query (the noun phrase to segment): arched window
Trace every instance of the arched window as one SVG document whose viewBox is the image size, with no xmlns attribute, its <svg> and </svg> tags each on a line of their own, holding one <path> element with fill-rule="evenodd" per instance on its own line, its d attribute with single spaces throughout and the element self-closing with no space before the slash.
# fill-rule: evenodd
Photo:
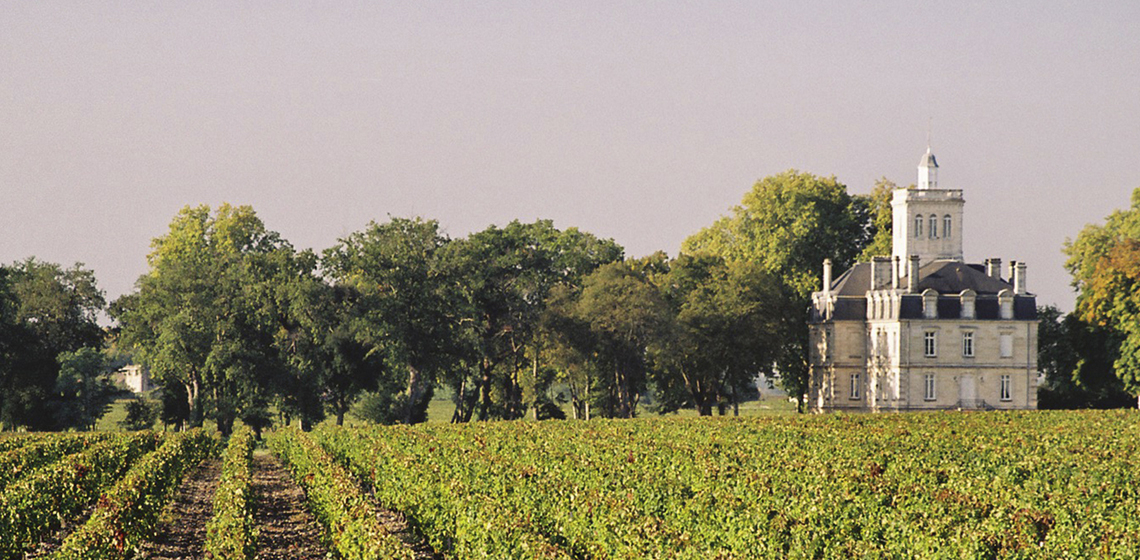
<svg viewBox="0 0 1140 560">
<path fill-rule="evenodd" d="M 920 215 L 915 215 L 915 238 L 921 238 L 923 234 L 923 226 L 924 218 Z"/>
<path fill-rule="evenodd" d="M 943 221 L 943 236 L 948 238 L 952 236 L 952 219 L 950 215 L 945 215 Z"/>
<path fill-rule="evenodd" d="M 930 238 L 934 239 L 938 238 L 938 231 L 937 218 L 935 215 L 931 215 L 929 220 L 930 224 Z"/>
</svg>

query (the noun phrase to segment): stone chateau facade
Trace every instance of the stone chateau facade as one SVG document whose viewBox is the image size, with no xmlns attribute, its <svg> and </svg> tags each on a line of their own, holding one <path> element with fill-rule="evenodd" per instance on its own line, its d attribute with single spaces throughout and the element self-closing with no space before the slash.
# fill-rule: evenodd
<svg viewBox="0 0 1140 560">
<path fill-rule="evenodd" d="M 823 264 L 823 290 L 813 294 L 810 324 L 810 367 L 809 406 L 815 411 L 893 411 L 953 409 L 1036 409 L 1037 323 L 1035 295 L 1026 290 L 1026 263 L 1010 261 L 1004 277 L 1000 259 L 990 258 L 982 264 L 966 264 L 963 258 L 963 191 L 937 188 L 937 161 L 929 149 L 919 163 L 917 188 L 900 188 L 893 192 L 893 255 L 874 257 L 870 263 L 859 263 L 833 280 L 830 260 Z"/>
</svg>

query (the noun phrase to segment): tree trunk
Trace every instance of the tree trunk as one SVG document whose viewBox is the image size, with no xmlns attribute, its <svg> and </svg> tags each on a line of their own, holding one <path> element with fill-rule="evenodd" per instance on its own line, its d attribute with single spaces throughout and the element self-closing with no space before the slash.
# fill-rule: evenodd
<svg viewBox="0 0 1140 560">
<path fill-rule="evenodd" d="M 492 371 L 493 367 L 489 360 L 484 358 L 480 364 L 480 371 L 481 375 L 480 386 L 480 401 L 479 420 L 484 421 L 489 419 L 492 405 L 491 396 Z"/>
<path fill-rule="evenodd" d="M 418 369 L 409 365 L 408 368 L 409 375 L 405 394 L 407 399 L 402 414 L 404 424 L 412 424 L 415 420 L 416 409 L 420 400 L 423 396 L 425 392 L 425 380 Z"/>
<path fill-rule="evenodd" d="M 532 401 L 530 405 L 532 420 L 538 421 L 538 404 L 539 400 L 538 373 L 538 349 L 536 344 L 533 359 L 531 376 L 532 374 Z"/>
<path fill-rule="evenodd" d="M 185 385 L 187 396 L 188 409 L 187 412 L 187 420 L 188 428 L 199 427 L 202 425 L 201 411 L 199 406 L 200 388 L 200 384 L 195 373 L 188 381 Z"/>
</svg>

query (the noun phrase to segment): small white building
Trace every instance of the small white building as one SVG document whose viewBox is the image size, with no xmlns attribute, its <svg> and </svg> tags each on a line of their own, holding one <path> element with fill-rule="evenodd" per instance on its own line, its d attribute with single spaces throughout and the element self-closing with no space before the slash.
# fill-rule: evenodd
<svg viewBox="0 0 1140 560">
<path fill-rule="evenodd" d="M 141 394 L 150 391 L 153 387 L 148 369 L 140 365 L 131 364 L 126 366 L 115 372 L 113 379 L 127 389 L 137 394 Z"/>
<path fill-rule="evenodd" d="M 929 148 L 919 163 L 917 188 L 898 188 L 893 194 L 892 256 L 874 257 L 870 263 L 859 263 L 833 280 L 830 260 L 824 262 L 823 289 L 813 294 L 810 324 L 810 367 L 809 406 L 815 411 L 888 411 L 954 409 L 1036 409 L 1037 371 L 1037 321 L 1035 296 L 1026 290 L 1026 263 L 1011 261 L 1006 278 L 1001 277 L 1001 259 L 988 259 L 982 264 L 966 264 L 963 258 L 963 191 L 937 188 L 937 163 Z"/>
</svg>

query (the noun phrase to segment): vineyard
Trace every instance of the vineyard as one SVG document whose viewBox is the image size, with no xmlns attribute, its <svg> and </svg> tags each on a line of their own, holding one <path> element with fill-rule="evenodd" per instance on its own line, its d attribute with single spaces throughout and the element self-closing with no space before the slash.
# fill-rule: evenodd
<svg viewBox="0 0 1140 560">
<path fill-rule="evenodd" d="M 178 433 L 10 435 L 0 442 L 0 558 L 131 558 L 157 536 L 164 512 L 183 480 L 209 461 L 217 463 L 209 513 L 202 521 L 201 557 L 254 559 L 270 540 L 263 504 L 267 490 L 256 488 L 260 457 L 279 462 L 317 528 L 319 543 L 339 558 L 563 558 L 567 559 L 940 557 L 981 558 L 1133 557 L 1140 544 L 1140 431 L 1134 412 L 953 413 L 814 417 L 669 419 L 574 422 L 511 422 L 403 427 L 321 428 L 308 434 L 289 428 L 266 434 L 267 451 L 258 451 L 251 431 L 241 427 L 225 443 L 200 430 Z M 394 515 L 406 520 L 401 528 L 388 521 Z"/>
</svg>

